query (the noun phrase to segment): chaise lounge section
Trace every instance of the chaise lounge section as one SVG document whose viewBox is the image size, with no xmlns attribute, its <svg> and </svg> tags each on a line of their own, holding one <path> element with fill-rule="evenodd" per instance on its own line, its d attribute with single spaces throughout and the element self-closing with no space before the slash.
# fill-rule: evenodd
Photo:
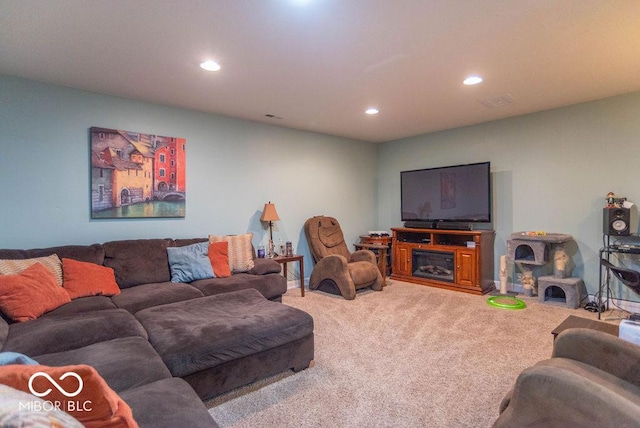
<svg viewBox="0 0 640 428">
<path fill-rule="evenodd" d="M 309 315 L 297 309 L 266 300 L 257 290 L 241 290 L 232 292 L 149 308 L 136 313 L 136 317 L 148 333 L 149 340 L 173 376 L 182 378 L 192 385 L 201 398 L 206 399 L 247 383 L 247 373 L 260 373 L 264 378 L 265 362 L 276 365 L 270 371 L 269 375 L 292 368 L 297 371 L 309 366 L 309 349 L 313 349 L 313 320 Z M 287 350 L 286 358 L 271 358 Z"/>
</svg>

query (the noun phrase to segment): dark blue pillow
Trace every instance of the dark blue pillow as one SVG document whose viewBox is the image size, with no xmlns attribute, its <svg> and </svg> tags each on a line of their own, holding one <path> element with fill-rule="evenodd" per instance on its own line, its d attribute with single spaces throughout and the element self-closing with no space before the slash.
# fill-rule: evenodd
<svg viewBox="0 0 640 428">
<path fill-rule="evenodd" d="M 208 257 L 208 242 L 203 242 L 181 247 L 168 247 L 167 251 L 171 274 L 171 282 L 184 283 L 191 282 L 200 279 L 213 278 L 214 274 L 211 263 Z"/>
</svg>

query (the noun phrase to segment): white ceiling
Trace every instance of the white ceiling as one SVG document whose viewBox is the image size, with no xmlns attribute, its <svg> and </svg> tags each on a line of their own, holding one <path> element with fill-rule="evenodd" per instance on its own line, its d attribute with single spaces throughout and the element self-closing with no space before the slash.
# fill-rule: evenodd
<svg viewBox="0 0 640 428">
<path fill-rule="evenodd" d="M 0 73 L 82 89 L 366 141 L 380 142 L 564 106 L 640 90 L 640 0 L 305 0 L 232 0 L 0 0 Z M 214 74 L 199 69 L 200 61 L 217 59 L 223 68 Z M 490 109 L 480 101 L 512 96 L 512 103 Z M 462 79 L 472 73 L 483 75 L 485 82 L 477 86 L 463 86 Z M 380 114 L 368 117 L 363 111 L 371 105 L 380 108 Z"/>
</svg>

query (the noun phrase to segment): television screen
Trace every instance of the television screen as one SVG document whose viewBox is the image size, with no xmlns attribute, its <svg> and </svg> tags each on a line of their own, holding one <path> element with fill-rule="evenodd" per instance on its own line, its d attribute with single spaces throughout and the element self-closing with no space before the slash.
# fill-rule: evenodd
<svg viewBox="0 0 640 428">
<path fill-rule="evenodd" d="M 401 171 L 401 201 L 402 221 L 459 222 L 491 222 L 491 197 L 490 162 L 407 171 Z"/>
</svg>

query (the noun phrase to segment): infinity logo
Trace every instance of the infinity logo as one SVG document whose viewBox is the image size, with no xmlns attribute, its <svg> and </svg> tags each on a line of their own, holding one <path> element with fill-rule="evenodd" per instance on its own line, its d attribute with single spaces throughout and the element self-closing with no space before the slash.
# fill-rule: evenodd
<svg viewBox="0 0 640 428">
<path fill-rule="evenodd" d="M 43 397 L 49 394 L 53 390 L 50 388 L 43 392 L 39 392 L 35 391 L 33 387 L 33 383 L 34 379 L 40 376 L 44 377 L 61 393 L 67 397 L 74 397 L 78 395 L 82 390 L 83 386 L 83 382 L 81 377 L 77 374 L 73 372 L 67 372 L 62 375 L 59 379 L 61 381 L 70 376 L 75 377 L 78 381 L 79 385 L 77 390 L 73 392 L 68 392 L 57 383 L 49 374 L 42 372 L 35 372 L 30 378 L 28 384 L 29 389 L 32 394 L 38 397 Z"/>
</svg>

